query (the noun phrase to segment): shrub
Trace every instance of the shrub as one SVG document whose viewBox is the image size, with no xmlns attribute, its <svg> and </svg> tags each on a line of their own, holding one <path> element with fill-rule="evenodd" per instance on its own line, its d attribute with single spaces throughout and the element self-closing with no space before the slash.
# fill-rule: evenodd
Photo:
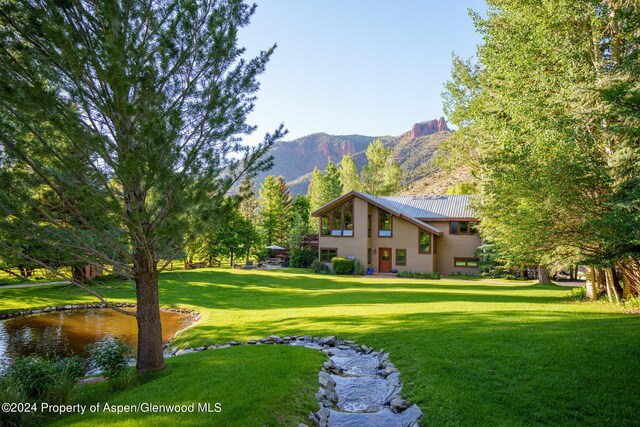
<svg viewBox="0 0 640 427">
<path fill-rule="evenodd" d="M 354 269 L 354 261 L 346 258 L 340 257 L 334 257 L 331 262 L 332 262 L 332 269 L 335 274 L 340 275 L 349 275 L 353 273 Z"/>
<path fill-rule="evenodd" d="M 570 295 L 569 298 L 576 301 L 581 301 L 586 299 L 586 286 L 581 286 L 583 287 L 575 288 L 571 289 Z"/>
<path fill-rule="evenodd" d="M 314 272 L 319 274 L 323 273 L 327 273 L 330 271 L 328 266 L 323 262 L 322 262 L 317 259 L 316 259 L 311 263 L 311 268 Z"/>
<path fill-rule="evenodd" d="M 627 308 L 632 309 L 636 309 L 640 308 L 640 296 L 629 296 L 624 301 L 624 306 Z M 579 288 L 585 290 L 585 299 L 586 297 L 586 287 Z"/>
<path fill-rule="evenodd" d="M 103 371 L 109 377 L 114 377 L 124 371 L 132 355 L 132 351 L 122 340 L 115 338 L 107 337 L 94 345 L 89 351 L 92 357 L 95 366 Z"/>
<path fill-rule="evenodd" d="M 309 268 L 316 259 L 317 261 L 317 253 L 312 250 L 307 248 L 301 249 L 295 249 L 291 251 L 291 256 L 290 261 L 291 267 L 305 268 Z"/>
<path fill-rule="evenodd" d="M 440 274 L 436 272 L 432 273 L 425 273 L 406 271 L 405 271 L 397 273 L 397 277 L 404 278 L 408 278 L 431 279 L 439 279 L 441 278 Z"/>
<path fill-rule="evenodd" d="M 84 375 L 87 370 L 87 363 L 83 360 L 76 356 L 66 358 L 49 360 L 39 357 L 28 356 L 16 359 L 2 375 L 1 380 L 3 386 L 14 393 L 21 394 L 29 401 L 45 402 L 58 404 L 67 402 L 78 378 Z"/>
<path fill-rule="evenodd" d="M 354 262 L 353 274 L 356 275 L 364 275 L 366 271 L 366 269 L 364 265 L 362 264 L 360 260 L 356 258 Z"/>
</svg>

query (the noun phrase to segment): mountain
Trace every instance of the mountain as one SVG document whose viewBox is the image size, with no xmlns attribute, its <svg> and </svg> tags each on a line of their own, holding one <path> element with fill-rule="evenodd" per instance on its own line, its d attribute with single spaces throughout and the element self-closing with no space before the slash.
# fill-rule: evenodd
<svg viewBox="0 0 640 427">
<path fill-rule="evenodd" d="M 393 149 L 395 160 L 400 163 L 404 173 L 406 186 L 411 187 L 413 183 L 419 182 L 437 172 L 431 161 L 440 143 L 446 140 L 451 133 L 443 117 L 438 119 L 414 124 L 410 130 L 398 136 L 331 135 L 324 133 L 317 133 L 290 141 L 283 141 L 275 144 L 270 153 L 274 156 L 274 168 L 258 176 L 257 180 L 260 184 L 267 175 L 282 175 L 287 181 L 292 194 L 306 194 L 314 168 L 325 169 L 328 159 L 337 164 L 345 154 L 351 154 L 359 170 L 366 162 L 365 150 L 374 139 L 379 138 L 383 141 L 384 145 Z"/>
</svg>

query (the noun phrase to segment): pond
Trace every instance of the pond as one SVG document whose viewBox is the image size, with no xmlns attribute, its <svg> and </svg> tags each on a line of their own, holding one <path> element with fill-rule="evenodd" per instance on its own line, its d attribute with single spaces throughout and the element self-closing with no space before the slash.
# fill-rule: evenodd
<svg viewBox="0 0 640 427">
<path fill-rule="evenodd" d="M 0 371 L 18 356 L 32 355 L 65 357 L 74 354 L 86 357 L 88 346 L 108 336 L 122 338 L 134 351 L 137 346 L 137 327 L 136 318 L 108 309 L 96 308 L 65 311 L 59 311 L 13 318 L 0 322 Z M 161 311 L 161 318 L 164 342 L 168 342 L 178 331 L 194 323 L 194 317 L 190 314 Z"/>
</svg>

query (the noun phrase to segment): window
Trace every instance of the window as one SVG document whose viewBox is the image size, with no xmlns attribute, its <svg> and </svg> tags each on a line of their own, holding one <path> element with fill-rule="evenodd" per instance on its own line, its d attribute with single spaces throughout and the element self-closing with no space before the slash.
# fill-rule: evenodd
<svg viewBox="0 0 640 427">
<path fill-rule="evenodd" d="M 372 250 L 373 249 L 369 248 L 367 250 L 367 263 L 370 264 L 372 263 Z"/>
<path fill-rule="evenodd" d="M 350 237 L 354 235 L 353 210 L 353 201 L 351 200 L 335 208 L 327 214 L 322 216 L 323 220 L 321 231 L 322 235 L 329 235 L 335 237 L 343 236 Z M 325 226 L 325 220 L 327 225 Z"/>
<path fill-rule="evenodd" d="M 451 221 L 450 224 L 450 234 L 454 234 L 456 235 L 460 234 L 465 235 L 477 235 L 478 233 L 477 226 L 477 222 L 463 221 Z"/>
<path fill-rule="evenodd" d="M 343 236 L 353 236 L 353 201 L 347 201 L 343 206 Z"/>
<path fill-rule="evenodd" d="M 470 268 L 474 268 L 478 267 L 479 258 L 454 258 L 454 266 L 457 267 Z"/>
<path fill-rule="evenodd" d="M 431 234 L 420 230 L 419 235 L 419 251 L 417 251 L 421 254 L 430 254 L 431 252 Z"/>
<path fill-rule="evenodd" d="M 332 258 L 336 257 L 337 255 L 337 249 L 335 248 L 321 248 L 320 251 L 320 261 L 325 262 L 330 262 Z"/>
<path fill-rule="evenodd" d="M 329 228 L 330 230 L 329 221 L 329 217 L 326 215 L 322 215 L 321 218 L 321 235 L 329 235 L 330 233 Z"/>
<path fill-rule="evenodd" d="M 406 249 L 396 249 L 396 265 L 401 266 L 406 266 Z"/>
<path fill-rule="evenodd" d="M 342 207 L 334 209 L 331 213 L 331 236 L 342 236 Z"/>
<path fill-rule="evenodd" d="M 371 237 L 371 227 L 372 219 L 371 215 L 368 215 L 368 237 Z"/>
<path fill-rule="evenodd" d="M 392 237 L 392 216 L 389 212 L 379 209 L 378 233 L 378 237 Z"/>
</svg>

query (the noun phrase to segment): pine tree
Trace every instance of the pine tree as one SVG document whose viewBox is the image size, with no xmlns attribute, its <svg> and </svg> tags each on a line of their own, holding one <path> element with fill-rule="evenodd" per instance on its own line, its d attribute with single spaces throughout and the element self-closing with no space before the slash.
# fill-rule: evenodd
<svg viewBox="0 0 640 427">
<path fill-rule="evenodd" d="M 239 210 L 242 216 L 250 221 L 254 226 L 258 221 L 259 201 L 254 188 L 253 181 L 248 175 L 242 182 L 240 186 L 238 195 L 239 199 Z"/>
<path fill-rule="evenodd" d="M 237 180 L 267 168 L 272 160 L 262 155 L 283 135 L 282 126 L 255 149 L 238 144 L 239 136 L 249 134 L 256 129 L 245 122 L 259 86 L 257 78 L 263 72 L 275 46 L 249 60 L 242 58 L 245 50 L 237 45 L 239 29 L 247 25 L 256 8 L 234 0 L 214 2 L 209 0 L 141 2 L 62 2 L 50 0 L 18 1 L 3 2 L 0 12 L 0 163 L 0 226 L 3 237 L 36 236 L 70 258 L 110 266 L 135 281 L 137 306 L 135 314 L 138 326 L 137 370 L 158 370 L 164 366 L 157 274 L 198 234 L 198 226 Z M 0 251 L 25 256 L 18 239 L 9 238 L 1 242 Z M 31 260 L 63 277 L 66 271 L 40 259 Z M 71 277 L 74 284 L 103 299 L 98 292 Z"/>
<path fill-rule="evenodd" d="M 291 224 L 291 213 L 292 203 L 291 196 L 284 177 L 280 176 L 276 177 L 272 176 L 268 176 L 262 184 L 259 192 L 261 205 L 260 214 L 260 226 L 264 243 L 267 245 L 277 244 L 282 245 L 286 244 Z"/>
</svg>

